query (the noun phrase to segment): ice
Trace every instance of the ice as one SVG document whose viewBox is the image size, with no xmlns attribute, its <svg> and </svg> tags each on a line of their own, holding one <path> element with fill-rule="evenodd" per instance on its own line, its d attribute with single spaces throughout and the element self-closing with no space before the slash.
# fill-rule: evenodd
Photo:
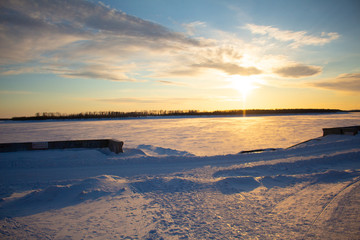
<svg viewBox="0 0 360 240">
<path fill-rule="evenodd" d="M 226 154 L 232 154 L 248 150 L 274 148 L 285 148 L 303 141 L 322 136 L 322 128 L 359 125 L 360 113 L 318 114 L 239 117 L 223 117 L 175 118 L 154 118 L 111 120 L 48 121 L 0 122 L 0 142 L 34 142 L 91 139 L 107 139 L 112 138 L 125 142 L 124 148 L 136 148 L 140 145 L 149 145 L 165 149 L 171 149 L 181 152 L 187 152 L 199 156 L 210 156 Z M 148 154 L 160 154 L 154 152 Z"/>
</svg>

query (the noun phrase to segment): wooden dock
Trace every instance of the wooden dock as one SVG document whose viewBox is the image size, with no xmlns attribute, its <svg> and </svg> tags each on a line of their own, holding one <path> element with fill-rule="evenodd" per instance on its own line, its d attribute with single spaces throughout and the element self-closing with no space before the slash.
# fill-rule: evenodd
<svg viewBox="0 0 360 240">
<path fill-rule="evenodd" d="M 117 154 L 123 152 L 123 142 L 111 139 L 101 139 L 99 140 L 75 140 L 59 141 L 37 142 L 33 142 L 11 143 L 0 143 L 0 152 L 8 152 L 25 151 L 38 150 L 57 149 L 80 148 L 107 148 L 111 151 Z"/>
<path fill-rule="evenodd" d="M 327 128 L 323 128 L 323 136 L 330 135 L 357 135 L 360 130 L 360 126 L 350 126 L 348 127 L 343 127 Z"/>
</svg>

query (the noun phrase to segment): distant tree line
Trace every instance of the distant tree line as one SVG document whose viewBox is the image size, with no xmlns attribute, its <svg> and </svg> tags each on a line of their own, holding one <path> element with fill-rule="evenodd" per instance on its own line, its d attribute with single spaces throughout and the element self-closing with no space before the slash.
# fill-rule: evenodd
<svg viewBox="0 0 360 240">
<path fill-rule="evenodd" d="M 109 111 L 86 112 L 82 113 L 72 114 L 63 114 L 56 112 L 55 113 L 51 112 L 36 113 L 35 116 L 23 117 L 14 117 L 10 120 L 55 120 L 78 119 L 109 119 L 134 118 L 154 116 L 198 116 L 213 115 L 218 116 L 233 115 L 237 115 L 241 116 L 245 115 L 249 115 L 292 114 L 324 113 L 330 113 L 345 112 L 338 109 L 249 109 L 247 110 L 225 110 L 209 111 L 187 110 L 150 110 L 129 112 Z"/>
</svg>

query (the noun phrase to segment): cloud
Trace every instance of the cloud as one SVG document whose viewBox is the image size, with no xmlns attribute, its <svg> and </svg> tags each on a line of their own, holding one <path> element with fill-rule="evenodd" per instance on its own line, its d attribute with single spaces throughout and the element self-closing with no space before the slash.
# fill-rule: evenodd
<svg viewBox="0 0 360 240">
<path fill-rule="evenodd" d="M 300 64 L 296 64 L 296 65 L 285 66 L 280 68 L 275 69 L 274 72 L 275 73 L 282 77 L 291 78 L 297 78 L 308 77 L 316 75 L 322 72 L 322 68 L 318 66 L 309 66 Z"/>
<path fill-rule="evenodd" d="M 39 57 L 41 53 L 51 50 L 78 40 L 85 39 L 89 36 L 85 32 L 70 25 L 58 23 L 53 24 L 52 22 L 44 20 L 35 14 L 31 15 L 31 10 L 38 4 L 34 3 L 33 7 L 26 6 L 26 5 L 32 1 L 21 2 L 23 1 L 2 1 L 0 7 L 0 51 L 1 57 L 0 63 L 2 64 L 10 62 L 25 62 Z M 18 9 L 15 7 L 17 5 L 22 8 Z M 30 11 L 28 13 L 24 11 Z"/>
<path fill-rule="evenodd" d="M 53 32 L 59 32 L 75 34 L 98 35 L 105 36 L 109 34 L 117 36 L 131 36 L 149 39 L 160 40 L 167 40 L 181 42 L 193 45 L 199 45 L 200 41 L 186 37 L 183 33 L 174 32 L 161 25 L 132 16 L 125 13 L 108 7 L 102 4 L 98 4 L 87 1 L 61 0 L 55 0 L 51 1 L 43 0 L 21 0 L 17 1 L 5 0 L 2 4 L 4 16 L 2 18 L 2 22 L 6 22 L 15 27 L 32 27 L 32 28 L 49 31 L 45 26 L 50 26 L 54 28 Z"/>
<path fill-rule="evenodd" d="M 124 73 L 131 70 L 127 70 L 119 68 L 113 67 L 109 67 L 98 65 L 93 65 L 91 66 L 87 66 L 83 68 L 79 68 L 72 71 L 62 73 L 61 76 L 69 78 L 87 78 L 100 79 L 114 81 L 137 81 L 137 80 L 130 78 Z"/>
<path fill-rule="evenodd" d="M 0 70 L 1 75 L 16 75 L 29 73 L 36 72 L 40 72 L 41 70 L 39 68 L 35 67 L 29 67 L 17 68 L 11 67 L 13 68 L 4 68 L 4 70 Z"/>
<path fill-rule="evenodd" d="M 187 84 L 182 83 L 169 81 L 163 80 L 160 80 L 156 81 L 162 84 L 167 85 L 181 86 L 185 86 Z"/>
<path fill-rule="evenodd" d="M 196 28 L 201 27 L 205 27 L 207 23 L 199 21 L 194 21 L 196 22 L 192 22 L 187 24 L 183 24 L 184 28 L 187 30 L 187 34 L 191 36 L 191 35 L 195 35 Z"/>
<path fill-rule="evenodd" d="M 213 39 L 197 38 L 188 35 L 194 34 L 197 27 L 207 27 L 205 22 L 196 21 L 183 26 L 187 29 L 188 34 L 173 31 L 159 24 L 129 15 L 119 10 L 113 9 L 99 2 L 79 0 L 15 0 L 2 0 L 0 4 L 0 56 L 1 74 L 6 75 L 36 72 L 37 73 L 51 73 L 70 78 L 84 78 L 101 79 L 113 81 L 135 81 L 137 76 L 152 78 L 163 84 L 172 85 L 179 84 L 171 78 L 195 77 L 201 81 L 206 81 L 211 74 L 212 80 L 220 76 L 221 79 L 230 75 L 239 75 L 243 76 L 258 75 L 268 71 L 271 67 L 260 64 L 265 55 L 256 51 L 254 45 L 246 44 L 234 35 L 216 30 L 207 35 L 218 36 L 217 40 Z M 304 32 L 282 31 L 273 27 L 248 24 L 247 28 L 256 34 L 264 35 L 283 41 L 289 41 L 292 45 L 323 44 L 339 37 L 336 33 L 324 33 L 321 37 L 312 36 Z M 321 72 L 321 67 L 297 65 L 284 67 L 275 70 L 278 75 L 285 77 L 301 77 L 312 76 Z"/>
<path fill-rule="evenodd" d="M 349 92 L 354 92 L 359 93 L 360 91 L 360 73 L 350 73 L 348 74 L 342 74 L 336 77 L 336 78 L 324 80 L 320 82 L 311 83 L 310 85 L 314 87 L 338 91 Z"/>
<path fill-rule="evenodd" d="M 105 73 L 89 70 L 87 71 L 82 71 L 74 72 L 62 75 L 63 77 L 72 78 L 87 78 L 100 79 L 116 81 L 134 81 L 136 80 L 132 80 L 124 75 L 125 74 L 121 74 L 120 76 L 112 74 Z"/>
<path fill-rule="evenodd" d="M 202 72 L 200 68 L 192 66 L 180 67 L 176 68 L 171 66 L 170 68 L 171 70 L 163 72 L 159 74 L 157 73 L 154 77 L 166 78 L 169 77 L 182 77 L 180 78 L 187 77 L 191 77 L 198 76 L 203 73 Z"/>
<path fill-rule="evenodd" d="M 190 66 L 197 68 L 203 68 L 214 69 L 219 70 L 229 75 L 239 75 L 246 76 L 260 74 L 262 71 L 257 68 L 253 66 L 241 66 L 246 63 L 243 62 L 243 55 L 236 46 L 226 45 L 222 46 L 215 48 L 208 49 L 205 51 L 199 52 L 197 58 L 195 58 L 197 62 L 194 63 Z"/>
<path fill-rule="evenodd" d="M 247 76 L 259 74 L 262 72 L 258 69 L 254 67 L 243 67 L 236 64 L 231 63 L 227 62 L 216 62 L 208 61 L 208 62 L 192 65 L 195 67 L 210 68 L 220 70 L 230 75 L 238 75 Z"/>
<path fill-rule="evenodd" d="M 30 63 L 40 66 L 37 71 L 42 72 L 51 69 L 61 73 L 66 72 L 63 76 L 74 77 L 82 77 L 115 80 L 132 80 L 126 76 L 126 72 L 121 73 L 112 74 L 105 72 L 95 71 L 86 66 L 101 65 L 108 65 L 112 67 L 125 65 L 135 61 L 139 58 L 146 58 L 154 55 L 168 57 L 189 48 L 200 48 L 211 44 L 205 39 L 191 38 L 183 33 L 173 31 L 159 24 L 129 15 L 121 11 L 110 8 L 100 3 L 78 0 L 19 0 L 15 1 L 3 0 L 0 4 L 0 64 L 4 66 L 11 64 L 21 64 Z M 6 74 L 15 74 L 20 71 L 13 69 Z M 61 69 L 54 69 L 54 65 L 62 65 Z M 81 62 L 80 70 L 73 67 Z"/>
<path fill-rule="evenodd" d="M 306 31 L 295 31 L 281 30 L 277 28 L 270 26 L 258 25 L 252 24 L 248 24 L 244 27 L 249 30 L 254 34 L 264 35 L 282 42 L 291 42 L 290 47 L 295 48 L 306 45 L 323 45 L 328 43 L 340 37 L 339 33 L 334 32 L 326 33 L 322 32 L 320 36 L 309 35 Z"/>
<path fill-rule="evenodd" d="M 165 72 L 160 75 L 162 77 L 174 77 L 199 76 L 203 76 L 208 74 L 209 70 L 216 70 L 227 75 L 240 75 L 244 76 L 257 75 L 262 73 L 262 70 L 254 66 L 248 66 L 247 60 L 243 60 L 243 56 L 241 50 L 237 46 L 231 45 L 225 44 L 227 45 L 221 45 L 210 47 L 199 48 L 192 52 L 188 52 L 185 56 L 181 56 L 178 60 L 174 65 L 170 67 L 170 70 Z M 213 72 L 210 74 L 214 74 Z"/>
<path fill-rule="evenodd" d="M 174 104 L 183 104 L 186 102 L 190 102 L 208 101 L 208 99 L 206 98 L 152 98 L 132 97 L 123 97 L 121 98 L 113 98 L 99 99 L 95 99 L 96 101 L 105 102 L 115 103 L 122 104 L 132 103 L 151 104 L 157 104 L 161 103 Z"/>
</svg>

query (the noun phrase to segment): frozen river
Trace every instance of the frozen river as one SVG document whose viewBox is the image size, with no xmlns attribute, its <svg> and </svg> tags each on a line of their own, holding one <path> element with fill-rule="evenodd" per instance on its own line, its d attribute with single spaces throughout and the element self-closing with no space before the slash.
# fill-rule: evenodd
<svg viewBox="0 0 360 240">
<path fill-rule="evenodd" d="M 359 125 L 359 114 L 334 114 L 330 115 L 316 115 L 245 117 L 220 117 L 95 121 L 65 121 L 0 123 L 1 141 L 42 141 L 60 139 L 101 138 L 113 137 L 124 140 L 127 147 L 136 147 L 140 149 L 128 149 L 121 155 L 104 150 L 90 149 L 8 152 L 0 154 L 0 239 L 195 239 L 360 239 L 360 136 L 331 135 L 301 144 L 293 148 L 255 154 L 236 154 L 223 156 L 218 154 L 235 153 L 245 149 L 276 147 L 285 147 L 310 138 L 321 136 L 323 127 Z M 218 155 L 198 157 L 182 152 L 163 148 L 185 150 L 198 155 Z M 155 154 L 149 156 L 145 150 L 151 150 Z M 160 154 L 168 157 L 155 157 Z"/>
<path fill-rule="evenodd" d="M 196 118 L 150 118 L 113 120 L 71 121 L 30 121 L 20 122 L 4 121 L 0 123 L 0 142 L 23 142 L 65 140 L 90 139 L 111 138 L 121 140 L 125 142 L 124 148 L 133 148 L 137 147 L 145 149 L 151 146 L 165 148 L 175 149 L 179 151 L 184 151 L 201 156 L 206 156 L 238 153 L 243 150 L 249 150 L 263 148 L 283 148 L 322 135 L 322 128 L 342 126 L 360 125 L 360 113 L 343 113 L 341 114 L 320 114 L 298 115 L 266 116 L 236 117 L 213 117 L 209 116 Z"/>
</svg>

